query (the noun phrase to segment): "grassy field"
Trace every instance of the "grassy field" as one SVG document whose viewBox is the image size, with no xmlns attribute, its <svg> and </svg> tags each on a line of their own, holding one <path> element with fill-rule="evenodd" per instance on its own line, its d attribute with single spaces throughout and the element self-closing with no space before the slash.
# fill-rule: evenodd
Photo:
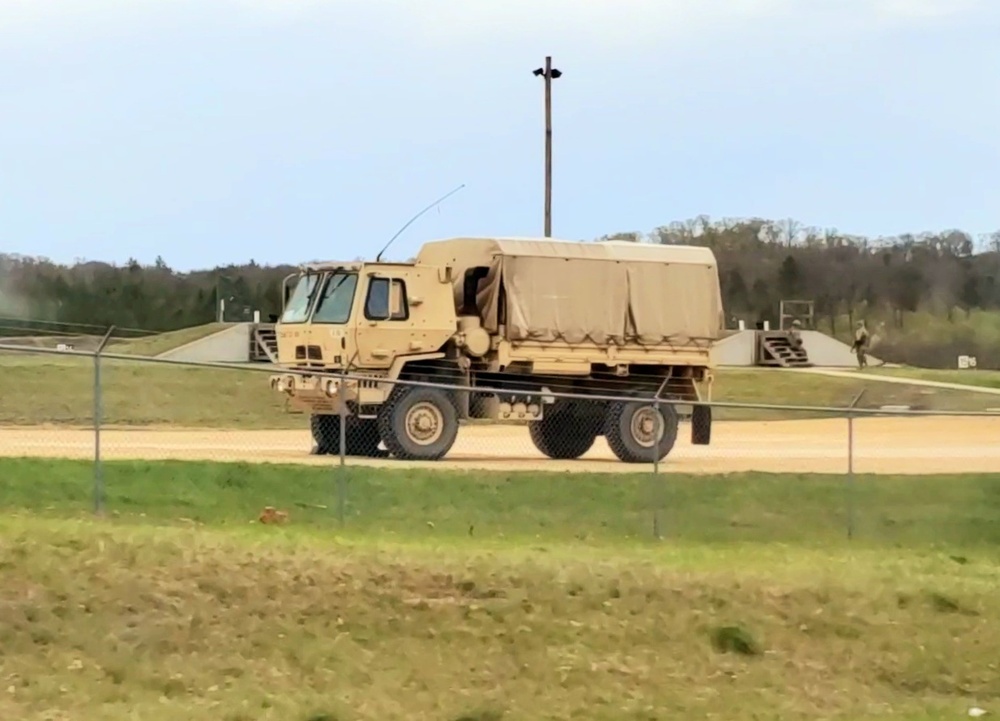
<svg viewBox="0 0 1000 721">
<path fill-rule="evenodd" d="M 304 426 L 306 419 L 301 415 L 285 413 L 284 401 L 269 389 L 266 372 L 239 369 L 225 370 L 177 367 L 138 361 L 107 360 L 103 362 L 103 411 L 105 422 L 114 425 L 174 425 L 196 427 L 287 428 Z M 997 397 L 965 391 L 922 388 L 918 386 L 881 383 L 862 378 L 839 378 L 753 369 L 719 371 L 714 393 L 715 400 L 747 403 L 846 406 L 861 389 L 866 390 L 861 407 L 900 404 L 940 410 L 981 410 L 999 405 Z M 88 359 L 20 354 L 0 355 L 0 424 L 90 424 L 93 411 L 93 363 Z M 772 412 L 766 415 L 744 410 L 719 410 L 716 415 L 719 420 L 738 419 L 777 418 Z M 933 380 L 936 374 L 929 372 L 922 375 Z"/>
<path fill-rule="evenodd" d="M 849 509 L 853 503 L 857 543 L 972 546 L 1000 543 L 1000 475 L 936 476 L 858 476 L 850 487 L 843 476 L 742 474 L 691 477 L 663 476 L 657 487 L 646 470 L 609 479 L 605 474 L 538 472 L 496 472 L 352 467 L 257 464 L 190 462 L 113 461 L 104 463 L 107 508 L 119 517 L 160 522 L 242 528 L 268 504 L 289 512 L 297 528 L 328 530 L 336 527 L 338 500 L 343 489 L 346 526 L 338 532 L 388 539 L 445 540 L 450 544 L 550 541 L 629 545 L 652 539 L 653 507 L 660 507 L 664 532 L 673 539 L 692 543 L 773 542 L 821 546 L 836 545 L 846 538 Z M 93 469 L 90 461 L 43 459 L 0 459 L 0 506 L 62 518 L 89 512 L 92 507 Z"/>
<path fill-rule="evenodd" d="M 941 370 L 904 367 L 902 368 L 873 368 L 866 371 L 871 373 L 891 376 L 950 383 L 987 388 L 1000 389 L 1000 371 L 986 370 L 965 371 L 959 370 Z"/>
<path fill-rule="evenodd" d="M 106 359 L 102 364 L 103 418 L 110 425 L 173 425 L 197 427 L 298 428 L 307 422 L 302 416 L 285 413 L 283 399 L 269 389 L 267 373 L 240 369 L 208 369 Z M 5 398 L 0 413 L 0 424 L 30 425 L 48 423 L 72 425 L 89 424 L 93 416 L 93 363 L 89 359 L 15 355 L 0 356 L 0 397 Z"/>
<path fill-rule="evenodd" d="M 84 462 L 2 460 L 0 464 L 0 568 L 1 719 L 349 720 L 398 718 L 455 721 L 514 719 L 941 719 L 963 717 L 971 706 L 996 708 L 1000 602 L 995 590 L 1000 534 L 1000 478 L 858 478 L 859 538 L 844 539 L 846 489 L 841 478 L 738 476 L 676 481 L 664 493 L 664 542 L 652 541 L 649 479 L 527 474 L 484 475 L 350 470 L 345 479 L 348 524 L 336 524 L 335 475 L 331 470 L 201 464 L 109 463 L 106 470 L 110 519 L 88 520 L 90 469 Z M 265 504 L 290 513 L 284 527 L 252 523 Z"/>
</svg>

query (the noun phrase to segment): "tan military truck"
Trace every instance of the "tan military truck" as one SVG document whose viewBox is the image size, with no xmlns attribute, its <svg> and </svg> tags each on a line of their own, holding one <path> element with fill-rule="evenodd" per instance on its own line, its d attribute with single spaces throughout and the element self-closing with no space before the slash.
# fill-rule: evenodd
<svg viewBox="0 0 1000 721">
<path fill-rule="evenodd" d="M 716 257 L 708 248 L 614 242 L 579 243 L 546 239 L 456 238 L 425 243 L 414 262 L 312 263 L 285 281 L 285 307 L 276 328 L 279 367 L 302 372 L 271 375 L 271 387 L 286 396 L 292 408 L 309 413 L 316 453 L 339 453 L 341 402 L 344 406 L 346 452 L 361 457 L 380 454 L 380 441 L 394 457 L 413 460 L 439 460 L 451 450 L 461 423 L 474 418 L 526 424 L 536 448 L 551 458 L 568 459 L 582 456 L 602 434 L 617 457 L 624 462 L 650 462 L 668 455 L 678 435 L 679 409 L 691 418 L 692 443 L 708 445 L 711 432 L 710 406 L 689 403 L 710 400 L 711 380 L 710 350 L 724 324 Z M 559 392 L 584 398 L 558 398 Z"/>
</svg>

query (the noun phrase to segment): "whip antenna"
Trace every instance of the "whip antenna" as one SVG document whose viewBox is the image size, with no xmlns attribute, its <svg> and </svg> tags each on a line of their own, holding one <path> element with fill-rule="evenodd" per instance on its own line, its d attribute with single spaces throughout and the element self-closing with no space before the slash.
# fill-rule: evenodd
<svg viewBox="0 0 1000 721">
<path fill-rule="evenodd" d="M 463 183 L 438 199 L 420 211 L 402 226 L 379 253 L 376 257 L 375 262 L 379 262 L 383 254 L 396 239 L 414 222 L 425 213 L 442 203 L 445 200 L 465 187 L 465 184 Z"/>
</svg>

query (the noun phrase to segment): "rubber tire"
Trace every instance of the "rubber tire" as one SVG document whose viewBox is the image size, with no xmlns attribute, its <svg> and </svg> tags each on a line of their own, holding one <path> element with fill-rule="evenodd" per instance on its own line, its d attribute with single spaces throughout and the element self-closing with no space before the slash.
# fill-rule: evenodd
<svg viewBox="0 0 1000 721">
<path fill-rule="evenodd" d="M 346 438 L 347 455 L 363 457 L 381 457 L 389 455 L 386 451 L 382 451 L 379 447 L 381 440 L 376 419 L 348 419 Z M 338 439 L 338 453 L 339 451 L 339 437 Z"/>
<path fill-rule="evenodd" d="M 387 455 L 378 448 L 380 439 L 376 422 L 368 419 L 360 420 L 348 416 L 345 437 L 345 451 L 347 456 L 376 457 Z M 310 424 L 314 445 L 312 453 L 316 455 L 340 455 L 340 425 L 341 417 L 337 414 L 311 415 Z"/>
<path fill-rule="evenodd" d="M 529 435 L 536 448 L 549 458 L 560 460 L 576 459 L 590 450 L 601 430 L 600 423 L 588 423 L 584 413 L 574 401 L 553 403 L 541 420 L 529 423 Z"/>
<path fill-rule="evenodd" d="M 692 425 L 691 436 L 692 445 L 710 445 L 712 428 L 712 410 L 711 406 L 697 405 L 699 406 L 693 406 L 691 420 Z"/>
<path fill-rule="evenodd" d="M 339 453 L 339 435 L 340 417 L 336 415 L 322 414 L 312 414 L 310 418 L 310 428 L 313 441 L 312 455 L 331 455 Z"/>
<path fill-rule="evenodd" d="M 605 420 L 605 435 L 608 443 L 616 457 L 624 463 L 652 463 L 666 457 L 672 449 L 677 439 L 679 420 L 675 407 L 669 404 L 659 404 L 659 413 L 664 425 L 664 434 L 658 446 L 645 447 L 636 442 L 630 431 L 631 418 L 641 409 L 653 407 L 652 401 L 637 401 L 617 402 L 610 404 Z M 659 458 L 655 457 L 659 449 Z"/>
<path fill-rule="evenodd" d="M 377 420 L 379 435 L 391 455 L 401 460 L 417 461 L 422 460 L 439 460 L 447 454 L 456 440 L 459 427 L 458 411 L 450 394 L 439 389 L 422 387 L 399 387 L 390 397 L 380 410 Z M 442 435 L 432 444 L 425 446 L 413 442 L 407 434 L 405 424 L 406 414 L 415 404 L 427 402 L 435 405 L 443 420 Z"/>
</svg>

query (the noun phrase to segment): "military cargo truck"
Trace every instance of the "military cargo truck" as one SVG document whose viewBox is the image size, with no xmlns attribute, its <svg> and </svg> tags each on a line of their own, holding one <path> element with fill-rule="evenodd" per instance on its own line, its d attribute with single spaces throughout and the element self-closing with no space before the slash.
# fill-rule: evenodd
<svg viewBox="0 0 1000 721">
<path fill-rule="evenodd" d="M 691 420 L 692 443 L 709 445 L 711 432 L 710 406 L 683 404 L 710 400 L 712 373 L 709 349 L 724 325 L 716 258 L 709 248 L 614 242 L 581 243 L 546 239 L 454 238 L 426 243 L 412 262 L 332 262 L 306 265 L 285 281 L 285 307 L 276 327 L 278 366 L 300 372 L 271 375 L 271 387 L 286 396 L 290 407 L 309 414 L 317 453 L 339 453 L 342 402 L 346 451 L 351 455 L 378 455 L 380 440 L 394 457 L 413 460 L 440 460 L 452 447 L 461 423 L 476 418 L 527 424 L 533 444 L 549 458 L 568 459 L 582 456 L 602 434 L 619 460 L 634 463 L 664 459 L 677 439 L 680 410 Z M 569 399 L 552 395 L 560 392 L 584 397 Z"/>
</svg>

